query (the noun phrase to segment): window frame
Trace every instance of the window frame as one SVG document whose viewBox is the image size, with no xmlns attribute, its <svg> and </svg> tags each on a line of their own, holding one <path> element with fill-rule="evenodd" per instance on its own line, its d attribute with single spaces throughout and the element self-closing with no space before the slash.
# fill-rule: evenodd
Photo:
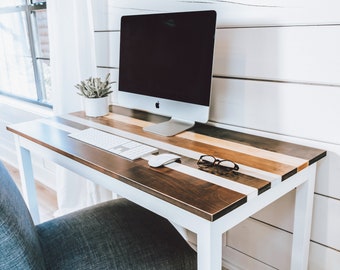
<svg viewBox="0 0 340 270">
<path fill-rule="evenodd" d="M 41 10 L 46 10 L 47 6 L 46 1 L 39 1 L 35 2 L 35 4 L 33 0 L 26 0 L 24 4 L 18 6 L 12 7 L 6 7 L 0 8 L 0 14 L 9 13 L 24 12 L 26 18 L 28 40 L 29 44 L 32 61 L 36 91 L 37 99 L 31 99 L 17 95 L 16 95 L 0 90 L 0 95 L 8 96 L 20 100 L 47 107 L 52 108 L 52 104 L 47 103 L 46 92 L 44 81 L 44 77 L 43 70 L 39 61 L 44 60 L 48 61 L 51 59 L 49 57 L 45 57 L 37 56 L 38 38 L 37 40 L 38 30 L 36 20 L 34 16 L 34 12 Z"/>
</svg>

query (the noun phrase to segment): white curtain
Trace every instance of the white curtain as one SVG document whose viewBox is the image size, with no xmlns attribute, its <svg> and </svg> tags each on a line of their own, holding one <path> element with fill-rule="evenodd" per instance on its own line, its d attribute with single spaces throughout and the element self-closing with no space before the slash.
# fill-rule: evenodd
<svg viewBox="0 0 340 270">
<path fill-rule="evenodd" d="M 82 110 L 82 105 L 81 98 L 76 92 L 74 85 L 80 81 L 91 76 L 96 76 L 95 46 L 94 37 L 94 32 L 91 0 L 48 0 L 47 7 L 48 22 L 50 45 L 50 55 L 51 75 L 53 95 L 53 106 L 55 114 L 59 115 L 75 111 Z M 112 193 L 105 190 L 61 167 L 57 167 L 56 178 L 58 205 L 59 209 L 56 215 L 60 215 L 112 198 Z"/>
</svg>

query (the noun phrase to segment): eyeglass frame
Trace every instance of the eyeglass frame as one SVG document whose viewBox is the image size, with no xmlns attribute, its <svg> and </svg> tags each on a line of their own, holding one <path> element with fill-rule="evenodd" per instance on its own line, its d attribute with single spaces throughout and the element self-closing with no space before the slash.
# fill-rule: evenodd
<svg viewBox="0 0 340 270">
<path fill-rule="evenodd" d="M 197 162 L 198 168 L 204 171 L 208 171 L 207 169 L 210 169 L 209 172 L 214 173 L 214 174 L 217 173 L 221 175 L 224 175 L 228 173 L 232 172 L 236 173 L 239 169 L 239 165 L 232 161 L 227 159 L 219 159 L 211 155 L 201 155 Z M 202 159 L 205 157 L 210 157 L 213 159 L 213 163 L 205 160 L 205 162 L 209 164 L 207 164 L 199 163 L 204 160 Z M 223 162 L 229 162 L 233 164 L 234 166 L 235 167 L 231 167 L 219 165 Z"/>
</svg>

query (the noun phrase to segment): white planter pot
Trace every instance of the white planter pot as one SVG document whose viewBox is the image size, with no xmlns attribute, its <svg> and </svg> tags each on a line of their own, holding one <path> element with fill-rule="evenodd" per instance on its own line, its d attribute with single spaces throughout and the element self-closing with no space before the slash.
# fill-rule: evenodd
<svg viewBox="0 0 340 270">
<path fill-rule="evenodd" d="M 85 112 L 86 115 L 92 117 L 96 117 L 103 116 L 109 113 L 109 101 L 108 97 L 103 97 L 101 98 L 84 98 L 84 102 Z"/>
</svg>

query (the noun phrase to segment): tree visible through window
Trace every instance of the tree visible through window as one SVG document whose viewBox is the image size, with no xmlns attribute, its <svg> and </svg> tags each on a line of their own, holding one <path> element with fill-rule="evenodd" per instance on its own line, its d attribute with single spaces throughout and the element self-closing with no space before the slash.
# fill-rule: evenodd
<svg viewBox="0 0 340 270">
<path fill-rule="evenodd" d="M 46 10 L 46 1 L 28 0 L 0 0 L 0 93 L 6 95 L 15 97 L 35 103 L 51 106 L 50 68 L 49 53 L 49 45 Z"/>
</svg>

